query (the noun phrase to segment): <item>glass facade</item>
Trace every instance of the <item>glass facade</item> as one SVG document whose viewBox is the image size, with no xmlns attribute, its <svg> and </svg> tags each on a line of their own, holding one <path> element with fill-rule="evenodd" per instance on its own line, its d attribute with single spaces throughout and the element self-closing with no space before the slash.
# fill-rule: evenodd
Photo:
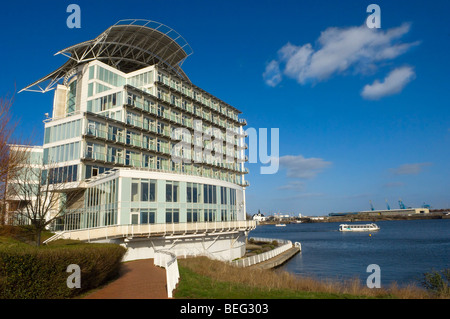
<svg viewBox="0 0 450 319">
<path fill-rule="evenodd" d="M 69 85 L 69 89 L 67 94 L 66 113 L 69 116 L 75 113 L 76 109 L 76 105 L 77 87 L 77 80 L 73 80 Z"/>
<path fill-rule="evenodd" d="M 46 144 L 77 137 L 79 137 L 81 133 L 81 119 L 73 121 L 64 123 L 52 126 L 46 127 L 44 135 L 44 144 Z"/>
<path fill-rule="evenodd" d="M 228 221 L 237 220 L 238 209 L 236 203 L 236 189 L 228 187 L 197 183 L 166 180 L 127 178 L 123 178 L 122 185 L 122 212 L 126 214 L 127 207 L 130 207 L 130 224 L 162 223 Z M 152 212 L 151 223 L 147 217 L 147 212 Z M 129 190 L 124 188 L 129 186 Z"/>
<path fill-rule="evenodd" d="M 118 200 L 118 179 L 116 178 L 86 189 L 84 196 L 84 208 L 68 210 L 60 217 L 56 221 L 55 230 L 70 230 L 90 228 L 113 225 L 117 224 Z"/>
<path fill-rule="evenodd" d="M 84 195 L 84 209 L 69 209 L 64 216 L 58 220 L 59 226 L 67 230 L 97 227 L 119 224 L 152 224 L 232 221 L 245 218 L 243 186 L 248 186 L 244 180 L 245 138 L 237 110 L 192 84 L 180 79 L 177 75 L 161 70 L 155 65 L 129 76 L 98 61 L 92 61 L 88 67 L 88 76 L 71 82 L 67 93 L 66 114 L 81 110 L 81 119 L 57 124 L 49 121 L 45 129 L 45 144 L 50 144 L 44 150 L 44 164 L 57 163 L 60 167 L 54 168 L 55 182 L 88 180 Z M 138 178 L 127 175 L 121 175 L 99 184 L 106 173 L 115 174 L 113 169 L 126 168 L 125 172 L 142 171 Z M 76 105 L 77 87 L 87 89 L 82 105 Z M 162 179 L 158 173 L 180 174 L 189 178 L 179 179 Z M 236 185 L 228 188 L 223 184 Z M 239 192 L 240 204 L 236 201 Z"/>
</svg>

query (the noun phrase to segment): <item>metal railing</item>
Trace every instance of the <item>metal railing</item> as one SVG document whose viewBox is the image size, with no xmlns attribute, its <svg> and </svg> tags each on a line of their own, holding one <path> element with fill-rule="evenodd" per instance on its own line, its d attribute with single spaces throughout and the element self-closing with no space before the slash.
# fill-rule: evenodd
<svg viewBox="0 0 450 319">
<path fill-rule="evenodd" d="M 250 220 L 244 220 L 240 221 L 225 221 L 203 222 L 179 223 L 147 224 L 135 224 L 113 225 L 92 228 L 73 230 L 68 230 L 57 233 L 43 243 L 47 243 L 58 239 L 71 239 L 90 242 L 91 241 L 106 239 L 144 237 L 154 237 L 193 234 L 216 233 L 234 231 L 250 231 L 256 227 L 256 221 Z"/>
<path fill-rule="evenodd" d="M 251 266 L 270 259 L 288 250 L 293 247 L 292 241 L 279 239 L 264 238 L 252 238 L 253 240 L 271 243 L 271 242 L 276 241 L 282 245 L 278 247 L 267 252 L 248 257 L 232 261 L 231 264 L 238 267 L 246 267 Z M 296 245 L 297 247 L 297 242 Z"/>
<path fill-rule="evenodd" d="M 176 255 L 166 250 L 159 250 L 154 252 L 154 265 L 160 267 L 165 268 L 166 272 L 166 284 L 168 297 L 171 298 L 173 297 L 173 290 L 175 289 L 180 277 L 179 272 L 177 259 Z"/>
</svg>

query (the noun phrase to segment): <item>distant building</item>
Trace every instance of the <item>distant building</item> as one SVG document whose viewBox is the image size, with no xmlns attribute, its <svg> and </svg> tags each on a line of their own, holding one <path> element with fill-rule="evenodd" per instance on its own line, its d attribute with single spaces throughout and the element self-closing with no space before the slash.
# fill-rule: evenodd
<svg viewBox="0 0 450 319">
<path fill-rule="evenodd" d="M 39 174 L 27 174 L 24 177 L 25 170 L 34 169 L 34 168 L 38 169 L 42 166 L 43 146 L 14 145 L 10 145 L 10 152 L 20 152 L 26 154 L 23 163 L 20 164 L 21 169 L 15 177 L 8 176 L 6 188 L 6 224 L 29 224 L 29 220 L 20 215 L 16 214 L 16 212 L 23 209 L 28 204 L 25 198 L 29 200 L 33 201 L 37 198 L 33 195 L 35 194 L 24 197 L 23 190 L 20 190 L 20 185 L 26 177 L 28 184 L 39 184 Z"/>
<path fill-rule="evenodd" d="M 264 214 L 258 213 L 259 214 L 254 214 L 252 217 L 253 220 L 260 221 L 264 221 L 266 220 L 266 216 L 265 218 Z"/>
<path fill-rule="evenodd" d="M 428 214 L 430 209 L 426 208 L 408 208 L 404 209 L 381 210 L 360 211 L 359 214 L 378 215 L 400 215 L 421 214 Z"/>
</svg>

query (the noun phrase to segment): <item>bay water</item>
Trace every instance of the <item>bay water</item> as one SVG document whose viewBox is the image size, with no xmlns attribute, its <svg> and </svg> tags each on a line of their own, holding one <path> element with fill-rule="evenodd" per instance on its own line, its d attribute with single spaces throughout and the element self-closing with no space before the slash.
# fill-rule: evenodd
<svg viewBox="0 0 450 319">
<path fill-rule="evenodd" d="M 302 251 L 279 268 L 292 273 L 322 279 L 344 280 L 358 277 L 364 285 L 367 278 L 372 274 L 372 270 L 368 273 L 367 266 L 374 264 L 378 265 L 380 270 L 381 287 L 387 287 L 395 281 L 400 287 L 410 283 L 420 285 L 424 273 L 434 270 L 442 270 L 450 267 L 450 219 L 434 219 L 430 220 L 400 220 L 375 222 L 381 229 L 373 232 L 338 232 L 339 223 L 312 223 L 288 224 L 284 227 L 277 227 L 273 225 L 258 225 L 255 230 L 250 232 L 249 237 L 260 237 L 280 239 L 285 239 L 301 243 Z M 355 222 L 354 224 L 366 224 L 370 222 Z"/>
</svg>

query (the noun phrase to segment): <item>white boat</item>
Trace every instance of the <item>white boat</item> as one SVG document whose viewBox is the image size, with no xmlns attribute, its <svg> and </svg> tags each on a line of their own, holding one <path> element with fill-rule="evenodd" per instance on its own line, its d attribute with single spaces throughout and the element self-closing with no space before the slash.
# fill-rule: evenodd
<svg viewBox="0 0 450 319">
<path fill-rule="evenodd" d="M 284 224 L 277 224 L 274 226 L 281 227 L 287 226 Z"/>
<path fill-rule="evenodd" d="M 354 232 L 371 231 L 376 231 L 380 229 L 376 224 L 372 223 L 370 224 L 352 224 L 354 225 L 347 224 L 343 224 L 339 225 L 339 231 L 350 231 Z"/>
</svg>

